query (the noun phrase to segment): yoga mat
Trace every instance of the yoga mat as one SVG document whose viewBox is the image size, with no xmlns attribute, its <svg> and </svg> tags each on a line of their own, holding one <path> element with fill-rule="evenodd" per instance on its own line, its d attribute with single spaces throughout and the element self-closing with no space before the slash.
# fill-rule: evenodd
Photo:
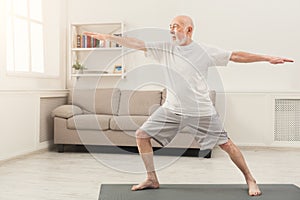
<svg viewBox="0 0 300 200">
<path fill-rule="evenodd" d="M 131 191 L 132 184 L 102 184 L 100 189 L 99 200 L 257 200 L 255 199 L 264 200 L 300 200 L 300 188 L 294 185 L 290 184 L 260 184 L 259 186 L 263 194 L 260 196 L 254 197 L 248 196 L 247 185 L 239 184 L 162 184 L 159 189 L 150 189 L 138 191 Z"/>
</svg>

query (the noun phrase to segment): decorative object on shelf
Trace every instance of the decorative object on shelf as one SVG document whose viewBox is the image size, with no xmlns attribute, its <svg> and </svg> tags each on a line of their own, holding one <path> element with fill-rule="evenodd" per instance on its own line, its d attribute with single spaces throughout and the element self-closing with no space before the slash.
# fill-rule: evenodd
<svg viewBox="0 0 300 200">
<path fill-rule="evenodd" d="M 121 74 L 122 72 L 122 65 L 116 65 L 115 64 L 113 73 L 117 74 Z"/>
<path fill-rule="evenodd" d="M 72 65 L 72 68 L 75 69 L 76 72 L 79 73 L 83 73 L 83 71 L 85 68 L 85 66 L 78 61 L 76 61 L 75 64 Z"/>
</svg>

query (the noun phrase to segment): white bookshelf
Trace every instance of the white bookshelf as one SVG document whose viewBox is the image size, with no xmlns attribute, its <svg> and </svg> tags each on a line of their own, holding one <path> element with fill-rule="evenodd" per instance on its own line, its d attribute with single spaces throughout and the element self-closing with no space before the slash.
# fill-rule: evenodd
<svg viewBox="0 0 300 200">
<path fill-rule="evenodd" d="M 113 42 L 107 41 L 101 41 L 89 38 L 82 33 L 85 31 L 92 32 L 96 32 L 106 34 L 123 34 L 123 30 L 124 26 L 123 22 L 105 22 L 103 23 L 73 23 L 70 25 L 69 44 L 69 57 L 68 68 L 69 78 L 76 77 L 76 78 L 85 77 L 118 77 L 125 78 L 125 68 L 123 54 L 123 47 L 119 46 Z M 82 64 L 86 67 L 81 74 L 72 69 L 73 64 L 77 61 Z M 114 68 L 117 64 L 117 66 L 122 66 L 122 69 L 120 73 L 114 73 Z M 106 73 L 99 73 L 100 70 Z"/>
<path fill-rule="evenodd" d="M 105 77 L 121 77 L 126 75 L 119 74 L 109 73 L 107 74 L 72 74 L 72 77 L 96 77 L 100 76 Z"/>
<path fill-rule="evenodd" d="M 111 47 L 109 48 L 72 48 L 72 51 L 121 51 L 122 49 L 123 48 L 117 47 L 113 48 Z"/>
</svg>

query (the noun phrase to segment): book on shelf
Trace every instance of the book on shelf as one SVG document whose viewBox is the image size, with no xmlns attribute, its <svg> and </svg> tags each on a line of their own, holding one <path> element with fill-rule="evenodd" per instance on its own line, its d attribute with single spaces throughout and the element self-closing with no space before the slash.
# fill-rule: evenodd
<svg viewBox="0 0 300 200">
<path fill-rule="evenodd" d="M 108 41 L 103 40 L 99 40 L 90 36 L 89 36 L 82 34 L 77 34 L 76 47 L 77 48 L 107 48 L 122 47 L 119 44 Z M 121 36 L 121 34 L 115 34 L 113 35 Z"/>
<path fill-rule="evenodd" d="M 76 48 L 80 48 L 81 44 L 81 35 L 77 34 L 76 39 Z"/>
<path fill-rule="evenodd" d="M 104 43 L 103 40 L 99 40 L 83 34 L 82 35 L 78 34 L 77 36 L 77 40 L 76 44 L 77 44 L 76 48 L 97 48 L 104 47 L 103 44 Z"/>
<path fill-rule="evenodd" d="M 77 44 L 76 48 L 97 48 L 102 47 L 101 45 L 101 41 L 95 38 L 89 37 L 91 36 L 83 35 L 78 34 L 77 36 L 77 40 L 76 44 Z"/>
</svg>

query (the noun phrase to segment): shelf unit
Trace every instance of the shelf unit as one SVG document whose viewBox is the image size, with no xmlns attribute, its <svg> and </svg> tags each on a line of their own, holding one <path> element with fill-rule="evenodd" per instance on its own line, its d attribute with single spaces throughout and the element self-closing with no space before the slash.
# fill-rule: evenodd
<svg viewBox="0 0 300 200">
<path fill-rule="evenodd" d="M 106 77 L 122 77 L 122 74 L 116 74 L 110 73 L 112 74 L 72 74 L 73 77 L 97 77 L 101 76 Z"/>
<path fill-rule="evenodd" d="M 120 47 L 116 47 L 114 48 L 72 48 L 72 51 L 119 51 L 123 49 Z"/>
<path fill-rule="evenodd" d="M 123 34 L 124 25 L 123 22 L 107 22 L 103 23 L 73 23 L 70 25 L 69 50 L 69 57 L 68 68 L 69 80 L 73 77 L 79 78 L 80 77 L 118 77 L 125 78 L 125 68 L 123 54 L 123 47 L 119 46 L 115 43 L 108 41 L 101 41 L 88 37 L 82 33 L 86 31 L 91 32 L 96 32 L 106 34 Z M 76 61 L 82 64 L 87 68 L 80 73 L 76 72 L 72 67 Z M 122 66 L 121 71 L 118 71 L 118 73 L 114 73 L 115 66 Z M 99 71 L 103 71 L 106 73 L 99 73 Z"/>
</svg>

